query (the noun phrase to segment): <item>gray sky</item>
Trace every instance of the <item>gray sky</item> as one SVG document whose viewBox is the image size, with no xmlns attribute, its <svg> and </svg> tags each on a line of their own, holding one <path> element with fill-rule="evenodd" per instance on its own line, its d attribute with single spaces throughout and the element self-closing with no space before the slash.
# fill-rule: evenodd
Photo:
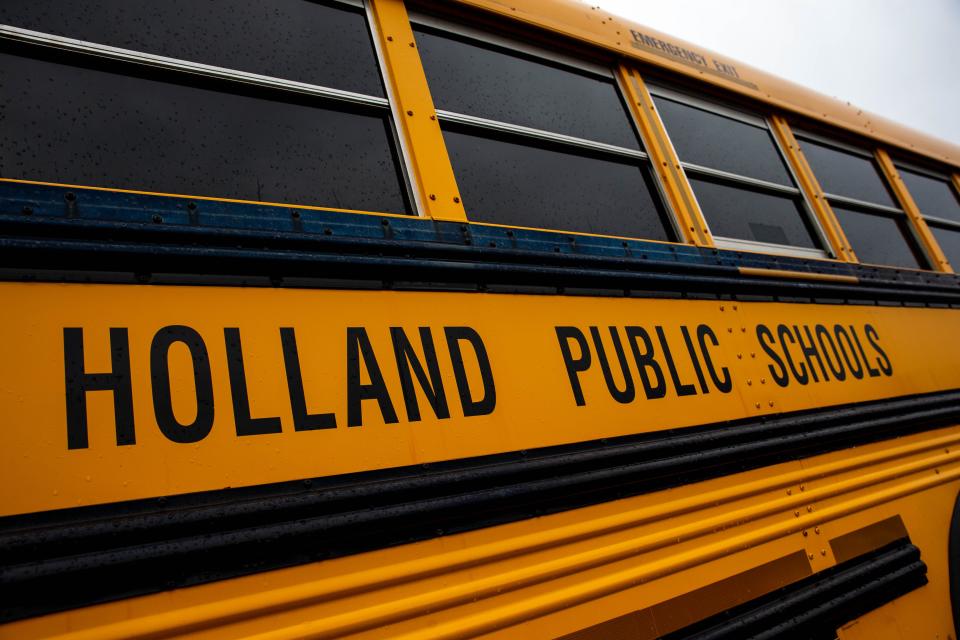
<svg viewBox="0 0 960 640">
<path fill-rule="evenodd" d="M 723 0 L 589 0 L 603 9 L 734 58 L 906 125 L 960 145 L 960 0 Z"/>
</svg>

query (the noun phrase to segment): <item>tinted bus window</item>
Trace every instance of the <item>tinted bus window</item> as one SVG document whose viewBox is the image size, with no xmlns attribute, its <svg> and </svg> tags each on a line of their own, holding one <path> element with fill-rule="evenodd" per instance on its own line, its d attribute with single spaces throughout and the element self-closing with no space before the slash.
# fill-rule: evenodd
<svg viewBox="0 0 960 640">
<path fill-rule="evenodd" d="M 711 231 L 720 246 L 742 247 L 741 241 L 794 249 L 815 255 L 823 255 L 821 242 L 814 222 L 805 204 L 803 195 L 791 175 L 781 152 L 764 119 L 758 116 L 662 87 L 651 87 L 657 109 Z"/>
<path fill-rule="evenodd" d="M 680 158 L 687 162 L 784 185 L 795 186 L 769 132 L 765 129 L 661 97 L 656 97 L 655 101 L 674 146 Z"/>
<path fill-rule="evenodd" d="M 719 181 L 691 176 L 690 182 L 704 211 L 708 212 L 712 233 L 724 237 L 750 239 L 758 242 L 812 248 L 816 248 L 818 244 L 814 233 L 807 223 L 804 210 L 798 199 L 790 198 L 741 187 L 734 187 Z"/>
<path fill-rule="evenodd" d="M 828 195 L 833 194 L 891 207 L 897 206 L 872 158 L 843 151 L 805 138 L 801 144 L 801 148 L 822 188 Z"/>
<path fill-rule="evenodd" d="M 869 213 L 833 204 L 832 208 L 859 260 L 864 263 L 912 268 L 925 268 L 926 262 L 910 231 L 906 216 L 902 214 L 887 214 L 880 212 Z"/>
<path fill-rule="evenodd" d="M 954 189 L 947 179 L 940 179 L 915 171 L 898 167 L 898 171 L 904 183 L 921 212 L 925 216 L 931 216 L 960 222 L 960 201 Z"/>
<path fill-rule="evenodd" d="M 4 122 L 0 146 L 3 177 L 183 194 L 403 213 L 407 208 L 385 112 L 346 112 L 331 104 L 292 94 L 257 95 L 251 88 L 226 91 L 53 62 L 0 53 L 0 72 L 6 85 L 0 101 Z"/>
<path fill-rule="evenodd" d="M 445 138 L 452 162 L 457 169 L 458 186 L 469 209 L 471 219 L 486 222 L 553 228 L 575 231 L 667 240 L 663 210 L 651 194 L 655 187 L 646 167 L 614 158 L 600 158 L 526 143 L 522 138 L 507 141 L 446 128 Z M 518 189 L 516 185 L 532 185 L 536 189 Z"/>
<path fill-rule="evenodd" d="M 456 36 L 418 28 L 416 36 L 434 100 L 437 108 L 634 149 L 641 148 L 612 78 L 603 78 L 534 58 Z"/>
<path fill-rule="evenodd" d="M 649 163 L 610 70 L 586 64 L 560 62 L 522 45 L 431 21 L 430 26 L 418 25 L 415 31 L 430 88 L 444 132 L 444 137 L 469 219 L 500 224 L 668 240 L 672 238 L 670 223 L 658 198 Z M 495 46 L 479 38 L 495 41 Z"/>
<path fill-rule="evenodd" d="M 121 48 L 377 96 L 384 95 L 369 33 L 362 10 L 337 3 L 328 5 L 304 0 L 166 0 L 162 2 L 147 2 L 143 0 L 4 0 L 0 5 L 0 23 Z"/>
</svg>

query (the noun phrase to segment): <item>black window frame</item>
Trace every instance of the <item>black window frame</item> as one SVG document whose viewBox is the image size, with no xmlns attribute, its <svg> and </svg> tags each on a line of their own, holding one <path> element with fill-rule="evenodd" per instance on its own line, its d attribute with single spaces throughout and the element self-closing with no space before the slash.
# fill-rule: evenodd
<svg viewBox="0 0 960 640">
<path fill-rule="evenodd" d="M 662 207 L 665 225 L 666 243 L 682 243 L 684 235 L 652 159 L 645 149 L 649 148 L 649 142 L 643 135 L 629 106 L 627 90 L 614 67 L 520 40 L 517 34 L 503 35 L 494 33 L 489 24 L 476 28 L 430 13 L 411 8 L 408 18 L 415 32 L 418 26 L 442 34 L 449 34 L 458 39 L 475 42 L 480 46 L 502 50 L 506 53 L 540 60 L 554 67 L 567 67 L 579 74 L 591 75 L 613 83 L 630 126 L 643 149 L 634 149 L 516 124 L 435 108 L 436 118 L 440 124 L 490 137 L 516 137 L 521 144 L 556 150 L 570 149 L 572 153 L 635 163 L 641 171 L 648 172 L 657 192 L 649 195 Z M 467 220 L 477 223 L 520 227 L 524 225 L 505 225 L 470 219 L 470 210 L 466 209 Z M 542 227 L 546 230 L 583 233 L 567 229 Z M 661 239 L 638 238 L 663 243 Z M 624 236 L 589 232 L 594 235 Z"/>
<path fill-rule="evenodd" d="M 720 236 L 711 233 L 717 246 L 724 249 L 752 251 L 803 258 L 828 259 L 837 257 L 833 250 L 804 190 L 800 188 L 800 181 L 782 146 L 773 131 L 769 118 L 739 106 L 727 105 L 714 98 L 694 95 L 688 87 L 676 88 L 665 82 L 647 82 L 648 91 L 651 95 L 759 128 L 767 132 L 776 151 L 784 165 L 793 183 L 792 187 L 774 182 L 704 166 L 689 162 L 678 156 L 681 171 L 684 179 L 690 182 L 687 176 L 706 178 L 733 188 L 744 187 L 777 196 L 790 198 L 799 203 L 806 217 L 805 224 L 811 230 L 813 239 L 821 248 L 802 247 Z M 697 201 L 705 223 L 710 228 L 708 215 Z M 670 128 L 663 122 L 669 140 Z"/>
<path fill-rule="evenodd" d="M 226 82 L 271 92 L 290 93 L 315 98 L 341 109 L 353 106 L 359 111 L 376 112 L 382 115 L 390 131 L 394 162 L 400 177 L 401 194 L 406 214 L 391 212 L 368 212 L 395 215 L 423 216 L 411 178 L 412 172 L 409 156 L 403 138 L 400 134 L 384 61 L 375 30 L 376 26 L 368 4 L 362 0 L 305 0 L 316 4 L 348 7 L 362 14 L 370 37 L 378 74 L 384 90 L 384 96 L 375 96 L 352 91 L 269 76 L 177 58 L 173 58 L 74 38 L 34 31 L 0 23 L 0 41 L 24 48 L 25 52 L 34 47 L 54 49 L 68 62 L 69 56 L 103 59 L 106 65 L 114 64 L 129 65 L 166 73 L 185 74 L 210 80 L 213 85 Z M 262 204 L 326 208 L 337 208 L 326 202 L 281 203 L 265 202 Z M 224 198 L 197 193 L 181 195 L 219 200 Z M 129 189 L 133 186 L 105 186 L 106 189 Z"/>
<path fill-rule="evenodd" d="M 848 209 L 890 218 L 902 217 L 910 234 L 906 241 L 913 244 L 913 251 L 923 257 L 926 264 L 919 264 L 919 270 L 931 270 L 934 262 L 928 253 L 915 228 L 906 212 L 901 208 L 822 191 L 828 207 L 834 203 Z M 794 135 L 802 150 L 804 140 L 823 146 L 827 146 L 841 152 L 861 157 L 869 161 L 877 171 L 883 185 L 888 191 L 893 201 L 897 202 L 896 196 L 884 173 L 878 165 L 876 158 L 870 150 L 827 137 L 811 131 L 794 129 Z M 904 269 L 915 269 L 917 268 L 897 265 L 876 265 Z M 811 170 L 816 178 L 816 169 L 811 166 Z M 856 253 L 856 247 L 852 248 Z"/>
</svg>

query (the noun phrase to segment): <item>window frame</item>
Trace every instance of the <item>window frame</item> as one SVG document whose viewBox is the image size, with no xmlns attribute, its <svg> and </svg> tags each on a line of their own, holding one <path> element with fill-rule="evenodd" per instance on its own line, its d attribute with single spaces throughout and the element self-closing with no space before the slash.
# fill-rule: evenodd
<svg viewBox="0 0 960 640">
<path fill-rule="evenodd" d="M 958 204 L 958 208 L 960 208 L 960 193 L 955 182 L 952 178 L 953 173 L 943 174 L 912 163 L 900 160 L 894 160 L 894 166 L 898 171 L 902 169 L 933 179 L 946 182 L 948 188 L 957 200 Z M 951 230 L 960 231 L 960 221 L 948 219 L 926 214 L 918 205 L 917 208 L 922 218 L 926 221 L 936 226 L 949 228 Z"/>
<path fill-rule="evenodd" d="M 919 266 L 920 270 L 929 271 L 934 269 L 935 261 L 927 249 L 909 215 L 904 209 L 831 193 L 821 188 L 824 199 L 829 207 L 832 203 L 861 210 L 869 215 L 894 216 L 902 216 L 906 221 L 906 226 L 910 231 L 913 243 L 928 264 Z M 897 195 L 872 151 L 818 134 L 806 129 L 794 129 L 794 134 L 800 144 L 805 140 L 828 147 L 866 159 L 875 169 L 882 184 L 889 192 L 891 198 L 894 202 L 898 201 Z M 899 269 L 916 269 L 916 267 L 907 267 L 895 265 L 876 265 Z M 816 177 L 816 171 L 811 165 L 811 170 Z"/>
<path fill-rule="evenodd" d="M 408 150 L 398 131 L 398 123 L 384 62 L 368 3 L 363 0 L 325 0 L 319 4 L 343 5 L 358 10 L 364 18 L 373 49 L 381 82 L 384 87 L 385 97 L 376 96 L 320 85 L 270 76 L 108 45 L 8 25 L 0 23 L 0 40 L 33 46 L 51 48 L 74 55 L 96 57 L 112 62 L 118 62 L 235 83 L 244 84 L 275 91 L 305 95 L 341 104 L 350 104 L 383 111 L 397 154 L 394 158 L 401 180 L 402 193 L 411 211 L 407 214 L 389 214 L 422 217 L 422 209 L 411 179 L 411 168 Z M 284 203 L 284 206 L 295 206 L 331 208 L 328 203 Z M 201 194 L 183 194 L 198 197 L 208 197 Z"/>
<path fill-rule="evenodd" d="M 732 107 L 654 82 L 646 84 L 651 95 L 674 101 L 681 104 L 765 130 L 786 168 L 794 187 L 712 168 L 679 159 L 680 171 L 685 181 L 689 182 L 688 171 L 691 175 L 717 179 L 732 186 L 741 185 L 748 186 L 765 193 L 790 197 L 798 199 L 813 231 L 822 248 L 811 248 L 762 242 L 716 235 L 710 229 L 709 221 L 700 204 L 695 191 L 691 189 L 702 219 L 718 248 L 758 252 L 802 258 L 833 259 L 837 258 L 805 192 L 801 187 L 798 175 L 776 135 L 769 117 Z M 668 127 L 663 123 L 669 143 L 676 154 Z"/>
<path fill-rule="evenodd" d="M 627 89 L 617 71 L 618 63 L 613 60 L 609 66 L 576 57 L 555 49 L 550 49 L 482 29 L 474 28 L 452 20 L 415 10 L 409 10 L 409 24 L 448 33 L 487 46 L 499 48 L 508 54 L 517 53 L 542 60 L 553 65 L 572 69 L 579 73 L 593 76 L 613 83 L 625 115 L 634 134 L 644 149 L 634 149 L 536 128 L 435 108 L 438 122 L 464 126 L 471 130 L 480 132 L 485 130 L 551 144 L 559 148 L 577 148 L 602 155 L 629 158 L 649 172 L 657 192 L 650 197 L 658 198 L 668 223 L 667 234 L 676 239 L 666 241 L 648 238 L 638 238 L 643 240 L 684 244 L 684 233 L 666 193 L 661 177 L 649 153 L 650 143 L 644 135 L 629 106 Z M 544 229 L 570 233 L 584 233 L 560 229 Z M 615 234 L 586 234 L 621 237 Z M 477 221 L 471 221 L 480 224 L 496 224 Z M 470 220 L 468 209 L 466 218 Z"/>
</svg>

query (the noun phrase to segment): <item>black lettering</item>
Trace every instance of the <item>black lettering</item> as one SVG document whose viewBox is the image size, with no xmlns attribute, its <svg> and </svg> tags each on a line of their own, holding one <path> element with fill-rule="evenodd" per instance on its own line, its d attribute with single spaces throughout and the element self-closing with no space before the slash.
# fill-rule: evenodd
<svg viewBox="0 0 960 640">
<path fill-rule="evenodd" d="M 487 352 L 480 336 L 473 328 L 465 327 L 445 327 L 444 331 L 449 351 L 463 411 L 465 417 L 484 415 L 490 414 L 494 411 L 496 403 L 496 391 L 491 367 Z M 471 394 L 465 369 L 460 344 L 461 340 L 471 344 L 477 358 L 483 391 L 483 397 L 479 400 L 474 400 Z"/>
<path fill-rule="evenodd" d="M 864 329 L 867 340 L 879 356 L 876 361 L 882 372 L 887 376 L 891 376 L 893 372 L 892 364 L 888 356 L 878 343 L 879 336 L 875 328 L 869 324 L 865 324 Z"/>
<path fill-rule="evenodd" d="M 579 373 L 587 370 L 591 364 L 591 356 L 587 342 L 584 335 L 578 328 L 570 326 L 559 326 L 555 329 L 564 363 L 570 383 L 572 392 L 577 406 L 582 406 L 586 404 L 579 379 Z M 573 357 L 570 347 L 570 339 L 577 341 L 580 351 L 580 355 L 577 359 Z"/>
<path fill-rule="evenodd" d="M 783 361 L 772 347 L 776 340 L 768 327 L 762 324 L 758 324 L 756 328 L 756 336 L 761 347 L 776 365 L 776 370 L 773 364 L 767 365 L 772 377 L 776 384 L 782 387 L 787 387 L 789 383 L 789 377 Z"/>
<path fill-rule="evenodd" d="M 200 334 L 189 326 L 173 325 L 160 329 L 155 335 L 151 343 L 150 362 L 154 411 L 158 427 L 165 437 L 176 443 L 194 443 L 203 439 L 210 433 L 214 420 L 214 406 L 212 376 L 207 349 Z M 169 349 L 177 341 L 188 347 L 192 363 L 197 413 L 192 423 L 182 424 L 178 422 L 173 412 L 170 383 L 169 360 Z"/>
<path fill-rule="evenodd" d="M 837 343 L 845 361 L 847 368 L 854 377 L 858 379 L 862 379 L 864 374 L 863 367 L 858 357 L 853 343 L 845 328 L 839 324 L 834 325 L 834 333 L 837 339 Z M 851 363 L 850 354 L 854 357 Z M 845 341 L 846 347 L 843 346 Z"/>
<path fill-rule="evenodd" d="M 804 356 L 811 375 L 815 383 L 820 381 L 810 359 L 815 358 L 825 381 L 829 381 L 829 377 L 819 352 L 816 347 L 812 333 L 807 325 L 803 326 L 809 343 L 804 345 L 803 338 L 797 325 L 794 325 L 793 328 L 802 352 Z"/>
<path fill-rule="evenodd" d="M 678 396 L 696 395 L 696 390 L 693 384 L 684 384 L 680 379 L 666 338 L 663 330 L 661 326 L 656 326 L 655 329 L 660 343 L 663 350 L 667 365 Z"/>
<path fill-rule="evenodd" d="M 600 335 L 597 327 L 591 325 L 590 330 L 607 387 L 611 395 L 617 402 L 625 404 L 633 401 L 635 397 L 635 387 L 618 331 L 614 325 L 609 327 L 610 336 L 617 356 L 624 381 L 624 389 L 620 390 L 617 386 L 612 373 Z"/>
<path fill-rule="evenodd" d="M 426 372 L 403 329 L 399 327 L 391 327 L 390 330 L 408 421 L 420 421 L 421 415 L 411 372 L 411 368 L 422 391 L 437 417 L 441 419 L 449 418 L 450 415 L 430 327 L 420 327 L 419 332 L 427 367 Z"/>
<path fill-rule="evenodd" d="M 256 418 L 251 417 L 239 328 L 224 328 L 224 334 L 236 432 L 238 436 L 261 435 L 282 432 L 282 428 L 280 418 L 276 416 Z"/>
<path fill-rule="evenodd" d="M 68 449 L 88 448 L 88 427 L 86 405 L 86 393 L 90 391 L 113 391 L 116 440 L 118 446 L 136 444 L 128 334 L 127 328 L 109 328 L 112 371 L 103 373 L 87 373 L 85 369 L 83 334 L 83 328 L 63 328 L 67 436 Z"/>
<path fill-rule="evenodd" d="M 709 394 L 709 388 L 707 387 L 706 380 L 690 335 L 686 325 L 681 325 L 681 331 L 687 351 L 694 368 L 700 387 L 702 394 Z"/>
<path fill-rule="evenodd" d="M 362 400 L 376 400 L 385 423 L 390 424 L 399 422 L 383 377 L 365 328 L 361 327 L 348 327 L 347 332 L 347 419 L 348 427 L 362 426 Z M 361 384 L 360 357 L 370 379 L 370 384 Z"/>
<path fill-rule="evenodd" d="M 666 382 L 661 367 L 654 358 L 653 347 L 650 337 L 646 330 L 638 326 L 626 326 L 625 332 L 638 368 L 640 379 L 647 399 L 663 398 L 666 394 Z M 647 370 L 652 371 L 657 381 L 655 385 L 651 385 Z M 641 352 L 637 341 L 638 337 L 644 344 L 644 350 Z"/>
<path fill-rule="evenodd" d="M 700 348 L 702 354 L 709 374 L 714 384 L 719 391 L 723 393 L 729 393 L 732 389 L 732 382 L 728 368 L 722 366 L 721 371 L 723 375 L 722 380 L 718 375 L 708 349 L 705 339 L 709 337 L 714 347 L 719 345 L 718 339 L 713 331 L 708 325 L 700 324 L 697 328 L 697 335 Z"/>
<path fill-rule="evenodd" d="M 783 352 L 791 372 L 799 384 L 806 385 L 809 381 L 806 366 L 801 363 L 799 372 L 797 369 L 786 342 L 787 338 L 792 343 L 796 342 L 791 331 L 786 325 L 780 324 L 777 328 L 777 332 Z"/>
<path fill-rule="evenodd" d="M 334 413 L 326 413 L 310 414 L 307 409 L 301 367 L 294 328 L 280 328 L 280 334 L 289 396 L 295 431 L 305 431 L 329 429 L 336 429 L 336 417 Z"/>
<path fill-rule="evenodd" d="M 879 370 L 873 368 L 866 356 L 856 329 L 851 324 L 849 327 L 850 330 L 860 356 L 865 366 L 870 377 L 879 377 L 881 374 Z"/>
<path fill-rule="evenodd" d="M 843 366 L 839 352 L 831 334 L 827 328 L 820 324 L 816 324 L 815 331 L 822 354 L 831 372 L 838 381 L 844 381 L 846 377 L 846 372 Z M 831 358 L 824 342 L 825 337 L 830 346 L 833 353 L 834 358 Z M 836 363 L 834 367 L 834 359 Z"/>
</svg>

